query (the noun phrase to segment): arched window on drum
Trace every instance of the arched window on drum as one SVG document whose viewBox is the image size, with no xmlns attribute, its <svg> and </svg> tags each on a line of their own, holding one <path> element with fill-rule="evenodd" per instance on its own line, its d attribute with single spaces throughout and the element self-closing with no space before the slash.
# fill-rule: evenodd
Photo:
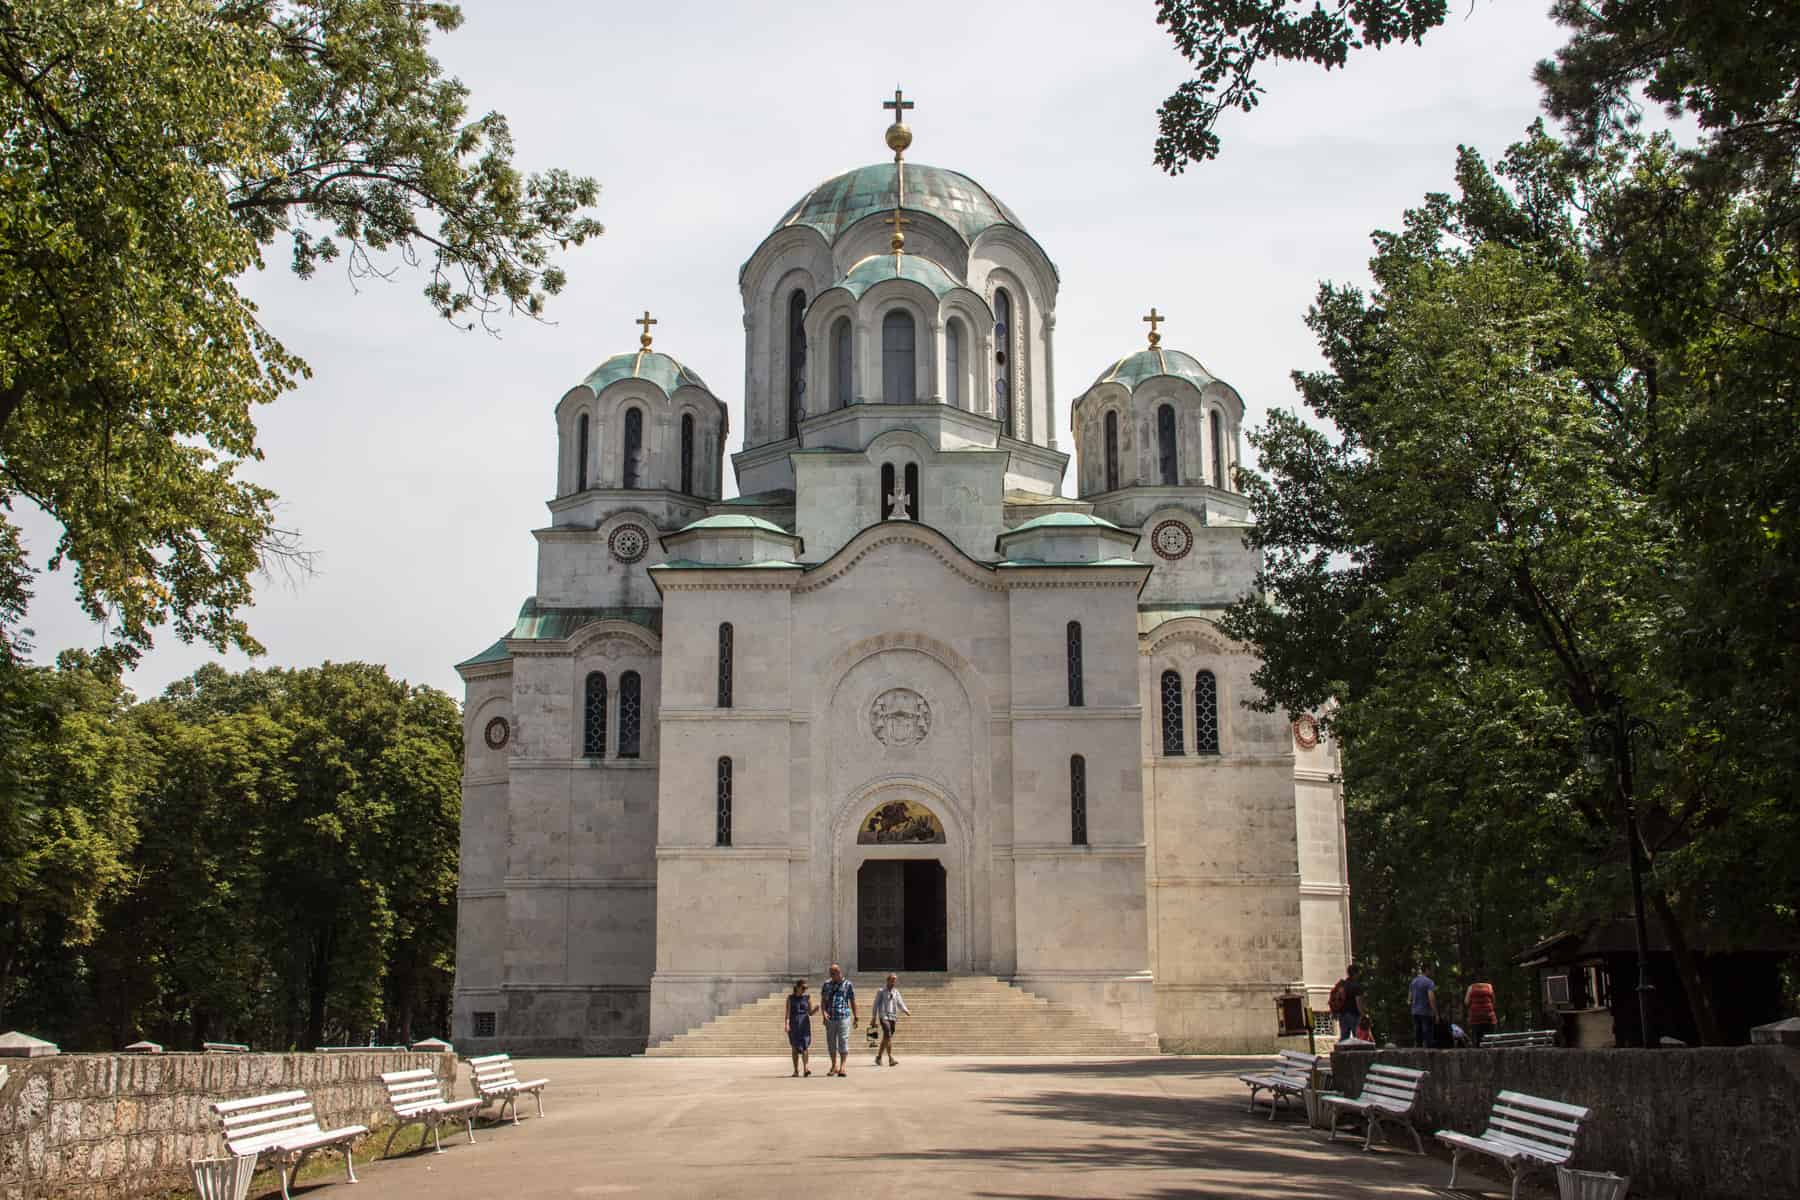
<svg viewBox="0 0 1800 1200">
<path fill-rule="evenodd" d="M 1217 409 L 1211 411 L 1209 419 L 1212 448 L 1213 470 L 1213 482 L 1215 486 L 1224 489 L 1228 488 L 1226 477 L 1227 460 L 1223 440 L 1223 423 Z"/>
<path fill-rule="evenodd" d="M 1120 487 L 1118 414 L 1116 410 L 1106 412 L 1104 419 L 1104 491 L 1110 492 Z"/>
<path fill-rule="evenodd" d="M 804 291 L 796 289 L 790 296 L 788 308 L 788 419 L 786 437 L 797 436 L 798 428 L 805 415 L 805 367 L 807 351 L 804 321 L 807 299 Z"/>
<path fill-rule="evenodd" d="M 882 327 L 883 401 L 892 404 L 908 404 L 916 401 L 915 323 L 910 313 L 893 309 L 884 316 Z"/>
<path fill-rule="evenodd" d="M 692 414 L 683 414 L 681 421 L 680 444 L 680 491 L 684 494 L 695 495 L 694 478 L 695 454 L 695 426 Z"/>
<path fill-rule="evenodd" d="M 996 289 L 994 301 L 995 321 L 994 339 L 995 345 L 994 389 L 995 393 L 995 416 L 1007 436 L 1016 436 L 1014 416 L 1014 375 L 1012 359 L 1013 324 L 1014 316 L 1012 299 L 1006 288 Z"/>
<path fill-rule="evenodd" d="M 1159 468 L 1159 482 L 1165 486 L 1174 486 L 1178 484 L 1177 424 L 1173 407 L 1167 404 L 1159 406 L 1157 417 Z"/>
<path fill-rule="evenodd" d="M 644 463 L 643 440 L 643 418 L 641 409 L 633 407 L 626 409 L 624 423 L 624 436 L 622 442 L 622 485 L 626 490 L 641 487 L 641 476 Z"/>
<path fill-rule="evenodd" d="M 576 453 L 576 480 L 575 491 L 580 492 L 586 491 L 588 486 L 588 476 L 590 421 L 589 415 L 584 412 L 578 416 L 577 422 Z"/>
<path fill-rule="evenodd" d="M 831 335 L 832 359 L 832 405 L 836 408 L 847 407 L 852 401 L 852 327 L 849 317 L 840 317 L 833 323 Z"/>
<path fill-rule="evenodd" d="M 951 317 L 945 324 L 945 400 L 949 407 L 963 408 L 963 326 L 960 320 Z"/>
</svg>

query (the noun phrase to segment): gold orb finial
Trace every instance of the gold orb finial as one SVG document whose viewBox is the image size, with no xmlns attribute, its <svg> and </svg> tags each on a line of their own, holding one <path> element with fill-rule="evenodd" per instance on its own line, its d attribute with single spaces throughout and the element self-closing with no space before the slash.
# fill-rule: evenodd
<svg viewBox="0 0 1800 1200">
<path fill-rule="evenodd" d="M 1149 345 L 1153 350 L 1160 345 L 1161 336 L 1157 329 L 1159 323 L 1165 321 L 1166 317 L 1159 314 L 1153 306 L 1149 314 L 1141 318 L 1152 326 L 1149 335 Z"/>
<path fill-rule="evenodd" d="M 910 219 L 903 216 L 897 207 L 884 222 L 892 225 L 893 231 L 890 240 L 890 246 L 891 252 L 898 254 L 902 252 L 905 241 L 902 226 L 911 223 Z"/>
<path fill-rule="evenodd" d="M 882 107 L 886 110 L 892 110 L 894 114 L 894 123 L 885 131 L 885 141 L 888 148 L 894 152 L 896 162 L 901 161 L 903 153 L 911 145 L 913 138 L 912 132 L 904 122 L 905 112 L 915 107 L 914 102 L 905 100 L 901 89 L 897 85 L 893 101 L 884 101 Z"/>
<path fill-rule="evenodd" d="M 659 323 L 646 308 L 643 317 L 633 322 L 642 326 L 642 332 L 640 336 L 640 346 L 643 351 L 651 350 L 652 338 L 650 331 L 650 326 Z"/>
</svg>

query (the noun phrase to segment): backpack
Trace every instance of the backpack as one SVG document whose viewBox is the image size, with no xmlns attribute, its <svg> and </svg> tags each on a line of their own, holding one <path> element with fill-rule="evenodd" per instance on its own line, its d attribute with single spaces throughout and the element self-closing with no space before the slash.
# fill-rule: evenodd
<svg viewBox="0 0 1800 1200">
<path fill-rule="evenodd" d="M 1339 1013 L 1345 1011 L 1347 998 L 1344 980 L 1339 980 L 1331 989 L 1328 999 L 1328 1011 L 1332 1013 Z"/>
</svg>

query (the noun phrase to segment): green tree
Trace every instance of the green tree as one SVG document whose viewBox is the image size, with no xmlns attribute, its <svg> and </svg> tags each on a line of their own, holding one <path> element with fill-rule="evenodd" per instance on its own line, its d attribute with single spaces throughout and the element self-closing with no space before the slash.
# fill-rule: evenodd
<svg viewBox="0 0 1800 1200">
<path fill-rule="evenodd" d="M 237 282 L 280 242 L 299 275 L 341 258 L 354 276 L 418 265 L 429 304 L 458 324 L 484 323 L 507 311 L 535 316 L 564 282 L 552 254 L 597 234 L 594 181 L 557 170 L 526 176 L 513 166 L 511 133 L 500 114 L 469 115 L 467 90 L 428 55 L 429 38 L 461 23 L 457 6 L 382 0 L 154 0 L 126 6 L 103 0 L 0 0 L 0 501 L 1 511 L 20 498 L 43 508 L 63 530 L 50 564 L 73 563 L 79 599 L 91 616 L 114 624 L 120 654 L 141 653 L 164 622 L 184 639 L 258 649 L 238 611 L 251 599 L 253 575 L 272 559 L 299 554 L 294 536 L 276 525 L 273 493 L 241 478 L 243 464 L 258 459 L 254 410 L 294 387 L 307 370 L 263 324 Z"/>
<path fill-rule="evenodd" d="M 1551 14 L 1571 35 L 1554 59 L 1537 66 L 1551 112 L 1587 141 L 1638 123 L 1637 90 L 1673 115 L 1691 115 L 1717 147 L 1731 156 L 1747 154 L 1762 162 L 1779 163 L 1800 143 L 1800 13 L 1794 6 L 1742 0 L 1552 0 Z M 1264 94 L 1257 72 L 1270 62 L 1308 63 L 1328 70 L 1344 66 L 1351 54 L 1404 42 L 1420 43 L 1450 15 L 1447 0 L 1159 0 L 1158 17 L 1196 73 L 1162 104 L 1154 160 L 1171 174 L 1219 155 L 1218 121 L 1229 111 L 1252 112 Z"/>
<path fill-rule="evenodd" d="M 1259 647 L 1265 703 L 1303 711 L 1336 697 L 1354 839 L 1389 834 L 1402 806 L 1545 872 L 1547 911 L 1588 911 L 1619 896 L 1623 795 L 1583 772 L 1588 723 L 1620 701 L 1664 730 L 1664 751 L 1639 777 L 1644 848 L 1654 867 L 1648 894 L 1674 953 L 1703 1037 L 1714 1041 L 1700 961 L 1687 942 L 1695 923 L 1750 934 L 1774 919 L 1794 928 L 1796 823 L 1785 802 L 1796 751 L 1748 737 L 1753 723 L 1793 709 L 1795 676 L 1761 673 L 1793 659 L 1795 595 L 1764 590 L 1721 620 L 1721 585 L 1746 566 L 1717 564 L 1754 540 L 1752 567 L 1767 583 L 1794 580 L 1792 494 L 1773 486 L 1793 451 L 1755 451 L 1750 425 L 1779 440 L 1795 435 L 1793 324 L 1794 243 L 1769 236 L 1754 194 L 1720 206 L 1666 141 L 1615 140 L 1596 152 L 1573 153 L 1538 130 L 1490 171 L 1471 150 L 1458 160 L 1458 197 L 1432 196 L 1395 234 L 1377 234 L 1373 293 L 1325 285 L 1309 318 L 1329 367 L 1297 378 L 1305 402 L 1326 429 L 1278 411 L 1252 437 L 1268 475 L 1244 478 L 1258 518 L 1249 540 L 1267 555 L 1261 582 L 1276 603 L 1242 602 L 1230 612 L 1228 629 Z M 1707 452 L 1722 439 L 1744 444 L 1743 458 L 1723 468 Z M 1718 504 L 1722 476 L 1733 504 L 1701 520 L 1691 490 Z M 1753 240 L 1774 276 L 1741 268 L 1741 247 Z M 1377 849 L 1399 879 L 1411 841 Z M 1722 643 L 1738 650 L 1730 664 L 1701 665 Z M 1726 410 L 1721 391 L 1752 408 L 1753 422 Z M 1458 843 L 1436 865 L 1471 849 Z"/>
</svg>

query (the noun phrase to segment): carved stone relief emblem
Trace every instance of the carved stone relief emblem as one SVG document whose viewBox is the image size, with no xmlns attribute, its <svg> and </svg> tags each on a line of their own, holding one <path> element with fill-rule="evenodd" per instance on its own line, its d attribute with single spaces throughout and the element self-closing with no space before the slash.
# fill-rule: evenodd
<svg viewBox="0 0 1800 1200">
<path fill-rule="evenodd" d="M 484 742 L 491 750 L 499 750 L 505 747 L 510 738 L 510 726 L 505 718 L 497 716 L 487 722 L 484 731 Z"/>
<path fill-rule="evenodd" d="M 644 557 L 649 545 L 649 536 L 642 527 L 634 524 L 621 524 L 613 530 L 608 540 L 610 554 L 621 563 L 635 563 Z"/>
<path fill-rule="evenodd" d="M 884 745 L 893 748 L 911 747 L 923 741 L 929 732 L 931 723 L 930 707 L 924 698 L 909 688 L 892 688 L 875 698 L 870 711 L 871 727 L 874 737 Z"/>
<path fill-rule="evenodd" d="M 1153 531 L 1151 539 L 1152 548 L 1157 555 L 1169 561 L 1179 560 L 1190 552 L 1193 542 L 1191 530 L 1181 521 L 1172 519 L 1160 522 Z"/>
<path fill-rule="evenodd" d="M 1317 745 L 1320 739 L 1320 731 L 1316 720 L 1309 714 L 1303 714 L 1293 720 L 1293 730 L 1296 743 L 1302 749 L 1311 749 Z"/>
</svg>

